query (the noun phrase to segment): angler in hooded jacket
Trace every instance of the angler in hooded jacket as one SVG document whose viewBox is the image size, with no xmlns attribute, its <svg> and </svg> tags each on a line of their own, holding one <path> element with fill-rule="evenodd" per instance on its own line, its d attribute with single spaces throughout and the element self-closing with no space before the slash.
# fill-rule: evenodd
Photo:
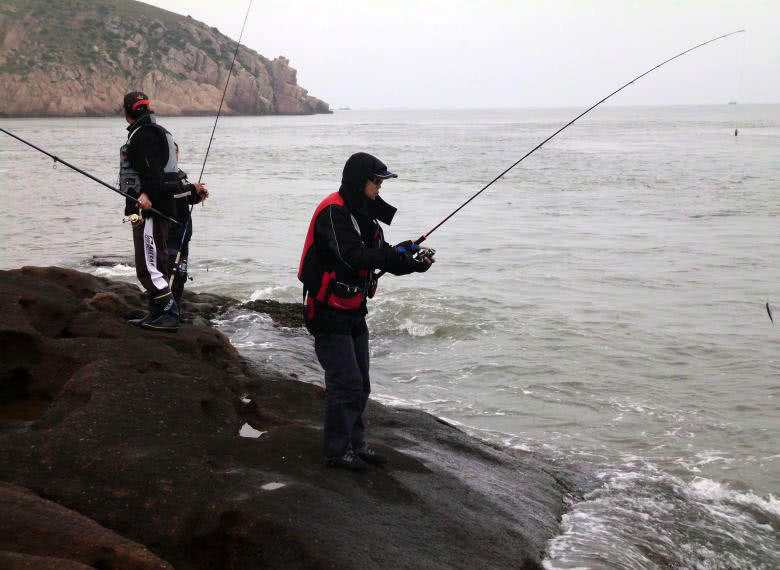
<svg viewBox="0 0 780 570">
<path fill-rule="evenodd" d="M 324 431 L 326 460 L 329 466 L 358 470 L 366 469 L 367 463 L 382 464 L 388 460 L 374 451 L 366 443 L 363 415 L 370 393 L 368 340 L 369 332 L 365 321 L 367 299 L 374 296 L 376 288 L 375 269 L 401 275 L 427 271 L 434 260 L 431 256 L 419 260 L 412 253 L 420 248 L 408 241 L 393 247 L 385 242 L 380 222 L 390 224 L 397 210 L 378 196 L 383 180 L 396 177 L 381 161 L 366 152 L 350 156 L 345 165 L 340 189 L 323 200 L 312 217 L 301 260 L 298 275 L 304 286 L 305 321 L 308 329 L 315 337 L 315 352 L 324 370 L 327 398 Z"/>
<path fill-rule="evenodd" d="M 140 92 L 130 92 L 124 98 L 123 105 L 128 126 L 128 139 L 120 151 L 120 190 L 138 199 L 138 203 L 131 200 L 126 200 L 125 215 L 141 214 L 133 217 L 133 237 L 137 278 L 148 293 L 150 310 L 145 317 L 128 321 L 133 325 L 150 330 L 174 332 L 178 329 L 178 308 L 168 285 L 168 273 L 167 244 L 168 222 L 148 209 L 152 207 L 169 217 L 173 210 L 173 196 L 178 186 L 176 154 L 172 135 L 154 120 L 148 97 Z"/>
</svg>

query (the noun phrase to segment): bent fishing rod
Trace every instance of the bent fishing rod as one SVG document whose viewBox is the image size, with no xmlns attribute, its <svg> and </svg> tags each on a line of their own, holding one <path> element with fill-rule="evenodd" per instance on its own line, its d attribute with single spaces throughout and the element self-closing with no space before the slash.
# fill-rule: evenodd
<svg viewBox="0 0 780 570">
<path fill-rule="evenodd" d="M 591 106 L 564 125 L 534 147 L 514 163 L 503 171 L 442 220 L 426 233 L 412 243 L 418 245 L 425 241 L 430 235 L 478 196 L 514 168 L 552 139 L 582 117 L 630 85 L 664 65 L 684 55 L 701 47 L 732 35 L 745 32 L 744 28 L 714 38 L 694 46 L 669 58 L 634 78 Z M 377 280 L 386 272 L 383 271 L 376 275 Z"/>
<path fill-rule="evenodd" d="M 221 114 L 221 111 L 232 74 L 239 49 L 250 10 L 251 10 L 252 0 L 250 0 L 245 16 L 240 34 L 228 74 L 220 103 L 208 145 L 198 180 L 199 185 L 201 182 L 219 118 Z M 190 215 L 185 224 L 174 264 L 174 269 L 169 280 L 169 287 L 172 287 L 175 277 L 179 271 L 183 248 L 190 222 L 192 213 L 194 208 L 194 204 L 192 204 L 189 211 Z"/>
<path fill-rule="evenodd" d="M 95 181 L 111 190 L 140 205 L 140 200 L 103 181 L 53 154 L 46 151 L 24 139 L 14 134 L 3 128 L 0 128 L 1 131 L 53 159 L 55 164 L 58 162 L 87 177 Z M 170 222 L 178 225 L 182 225 L 180 222 L 164 214 L 151 206 L 148 210 L 163 218 Z"/>
</svg>

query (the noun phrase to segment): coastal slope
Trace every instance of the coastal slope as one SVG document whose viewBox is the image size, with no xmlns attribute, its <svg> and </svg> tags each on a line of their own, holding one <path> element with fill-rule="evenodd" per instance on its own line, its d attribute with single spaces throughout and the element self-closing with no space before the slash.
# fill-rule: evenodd
<svg viewBox="0 0 780 570">
<path fill-rule="evenodd" d="M 143 308 L 143 298 L 137 287 L 68 269 L 27 267 L 0 273 L 0 357 L 0 502 L 10 495 L 52 513 L 44 532 L 22 507 L 11 510 L 0 525 L 0 554 L 19 564 L 49 558 L 96 568 L 258 569 L 263 568 L 505 568 L 538 569 L 547 540 L 557 533 L 571 487 L 570 478 L 549 460 L 535 454 L 491 446 L 422 411 L 386 407 L 371 401 L 368 414 L 372 444 L 390 458 L 390 465 L 359 474 L 325 468 L 321 456 L 324 392 L 320 387 L 259 370 L 242 360 L 225 335 L 207 325 L 184 324 L 175 335 L 155 334 L 128 326 L 123 320 Z M 228 299 L 188 293 L 184 311 L 204 317 L 232 303 Z M 65 547 L 74 519 L 86 517 L 101 547 Z M 45 535 L 46 541 L 19 538 Z"/>
<path fill-rule="evenodd" d="M 132 0 L 4 0 L 0 5 L 0 116 L 13 117 L 46 116 L 105 116 L 119 114 L 123 95 L 129 91 L 141 90 L 151 97 L 153 108 L 163 115 L 216 114 L 237 43 L 214 28 L 193 19 Z M 312 96 L 297 83 L 297 73 L 285 57 L 269 59 L 241 45 L 224 103 L 223 113 L 248 115 L 329 113 L 328 104 Z"/>
</svg>

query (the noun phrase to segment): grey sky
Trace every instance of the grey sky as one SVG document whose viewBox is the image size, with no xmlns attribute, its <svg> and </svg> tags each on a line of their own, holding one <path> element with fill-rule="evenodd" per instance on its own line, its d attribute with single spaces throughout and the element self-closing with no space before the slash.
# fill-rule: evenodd
<svg viewBox="0 0 780 570">
<path fill-rule="evenodd" d="M 618 95 L 612 104 L 722 104 L 735 97 L 740 102 L 780 102 L 780 0 L 698 0 L 680 1 L 658 0 L 483 0 L 362 0 L 254 0 L 243 43 L 267 57 L 286 56 L 298 71 L 299 84 L 335 107 L 477 107 L 584 106 L 668 57 L 712 37 L 745 27 L 747 33 L 722 40 L 673 62 Z M 152 4 L 199 19 L 237 40 L 249 0 L 148 0 Z"/>
</svg>

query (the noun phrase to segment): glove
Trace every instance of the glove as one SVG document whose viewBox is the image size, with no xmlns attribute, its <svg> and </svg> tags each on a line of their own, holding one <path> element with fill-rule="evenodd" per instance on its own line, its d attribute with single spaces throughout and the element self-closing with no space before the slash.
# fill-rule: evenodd
<svg viewBox="0 0 780 570">
<path fill-rule="evenodd" d="M 417 252 L 421 247 L 410 240 L 406 241 L 402 242 L 395 246 L 395 251 L 400 254 L 409 254 Z"/>
<path fill-rule="evenodd" d="M 410 272 L 420 272 L 418 273 L 426 272 L 430 268 L 431 264 L 421 260 L 416 259 L 410 254 L 404 254 L 402 257 L 402 262 L 405 268 Z"/>
</svg>

